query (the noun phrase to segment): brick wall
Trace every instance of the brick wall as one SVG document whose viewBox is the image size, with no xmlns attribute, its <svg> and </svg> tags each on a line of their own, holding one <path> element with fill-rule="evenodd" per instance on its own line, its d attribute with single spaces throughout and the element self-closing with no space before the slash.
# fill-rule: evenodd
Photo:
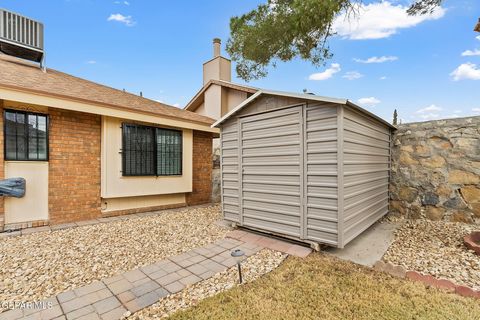
<svg viewBox="0 0 480 320">
<path fill-rule="evenodd" d="M 52 108 L 49 112 L 50 118 L 49 145 L 49 210 L 50 222 L 53 224 L 92 219 L 101 216 L 100 207 L 100 163 L 101 141 L 101 116 Z"/>
<path fill-rule="evenodd" d="M 207 203 L 211 202 L 212 180 L 212 163 L 213 159 L 212 154 L 212 134 L 198 131 L 194 131 L 193 134 L 193 179 L 192 192 L 187 194 L 186 201 L 188 205 L 193 205 Z"/>
</svg>

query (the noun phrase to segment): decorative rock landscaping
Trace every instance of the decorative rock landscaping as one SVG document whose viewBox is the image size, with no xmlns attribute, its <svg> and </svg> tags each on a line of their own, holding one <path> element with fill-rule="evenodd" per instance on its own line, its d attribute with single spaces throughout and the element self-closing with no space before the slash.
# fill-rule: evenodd
<svg viewBox="0 0 480 320">
<path fill-rule="evenodd" d="M 392 176 L 390 188 L 391 194 L 391 211 L 407 218 L 451 221 L 467 223 L 480 223 L 480 117 L 441 120 L 400 125 L 393 138 L 394 144 L 392 151 Z"/>
<path fill-rule="evenodd" d="M 464 236 L 469 234 L 477 228 L 473 225 L 439 221 L 415 220 L 406 220 L 403 225 L 398 228 L 395 233 L 395 239 L 383 257 L 383 261 L 401 266 L 407 271 L 416 271 L 425 275 L 430 275 L 438 279 L 447 279 L 458 285 L 470 287 L 475 290 L 480 290 L 480 257 L 473 251 L 466 247 L 463 240 Z"/>
<path fill-rule="evenodd" d="M 194 207 L 144 214 L 140 217 L 132 218 L 125 217 L 109 220 L 110 222 L 55 231 L 49 231 L 15 237 L 0 238 L 0 301 L 34 301 L 44 299 L 65 291 L 89 284 L 94 281 L 113 276 L 132 269 L 154 263 L 169 256 L 173 256 L 194 248 L 206 245 L 224 237 L 229 230 L 216 225 L 215 221 L 220 218 L 219 206 Z"/>
</svg>

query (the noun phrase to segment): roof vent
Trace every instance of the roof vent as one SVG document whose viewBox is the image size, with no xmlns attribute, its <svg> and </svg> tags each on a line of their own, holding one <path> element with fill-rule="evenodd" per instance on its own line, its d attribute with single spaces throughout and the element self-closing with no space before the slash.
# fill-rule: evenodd
<svg viewBox="0 0 480 320">
<path fill-rule="evenodd" d="M 44 27 L 42 23 L 0 8 L 0 51 L 6 54 L 28 60 L 39 62 L 43 68 L 45 55 L 44 50 Z"/>
</svg>

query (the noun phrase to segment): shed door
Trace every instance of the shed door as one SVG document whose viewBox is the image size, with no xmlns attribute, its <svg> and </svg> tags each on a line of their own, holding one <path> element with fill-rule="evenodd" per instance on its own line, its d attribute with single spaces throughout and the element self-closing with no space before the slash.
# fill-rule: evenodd
<svg viewBox="0 0 480 320">
<path fill-rule="evenodd" d="M 299 238 L 303 238 L 302 206 L 303 152 L 303 135 L 302 122 L 303 106 L 292 107 L 240 118 L 240 145 L 239 156 L 241 171 L 241 192 L 240 197 L 241 201 L 240 218 L 243 225 L 247 227 L 258 228 L 263 230 Z"/>
</svg>

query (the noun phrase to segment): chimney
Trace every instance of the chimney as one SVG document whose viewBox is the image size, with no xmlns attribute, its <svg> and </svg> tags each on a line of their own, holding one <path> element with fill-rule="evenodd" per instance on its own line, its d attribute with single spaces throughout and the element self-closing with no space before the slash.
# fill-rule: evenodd
<svg viewBox="0 0 480 320">
<path fill-rule="evenodd" d="M 221 52 L 221 39 L 217 38 L 214 38 L 213 41 L 213 57 L 215 58 L 220 56 Z"/>
<path fill-rule="evenodd" d="M 231 64 L 230 60 L 225 58 L 226 57 L 221 56 L 221 38 L 213 38 L 213 58 L 203 64 L 203 83 L 204 85 L 211 80 L 216 80 L 231 81 Z"/>
</svg>

